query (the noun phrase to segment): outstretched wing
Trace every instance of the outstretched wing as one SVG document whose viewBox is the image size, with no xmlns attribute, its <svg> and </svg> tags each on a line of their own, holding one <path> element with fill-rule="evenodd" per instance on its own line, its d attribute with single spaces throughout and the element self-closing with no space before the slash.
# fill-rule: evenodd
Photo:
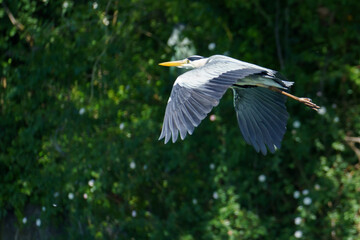
<svg viewBox="0 0 360 240">
<path fill-rule="evenodd" d="M 267 152 L 266 145 L 273 154 L 275 151 L 275 147 L 280 148 L 282 139 L 285 133 L 288 116 L 285 104 L 287 98 L 278 92 L 274 92 L 268 89 L 259 87 L 251 87 L 249 88 L 233 87 L 234 95 L 234 105 L 236 112 L 238 123 L 242 134 L 246 142 L 254 147 L 257 152 L 261 151 L 264 156 Z"/>
<path fill-rule="evenodd" d="M 162 130 L 159 140 L 165 137 L 165 144 L 172 138 L 173 143 L 178 139 L 179 132 L 182 140 L 186 137 L 187 133 L 192 134 L 194 130 L 207 115 L 211 111 L 213 107 L 218 105 L 219 101 L 228 88 L 234 84 L 239 79 L 241 79 L 249 75 L 262 72 L 262 69 L 242 68 L 234 63 L 224 65 L 218 64 L 214 61 L 207 64 L 203 67 L 189 71 L 179 76 L 175 82 L 166 108 Z"/>
</svg>

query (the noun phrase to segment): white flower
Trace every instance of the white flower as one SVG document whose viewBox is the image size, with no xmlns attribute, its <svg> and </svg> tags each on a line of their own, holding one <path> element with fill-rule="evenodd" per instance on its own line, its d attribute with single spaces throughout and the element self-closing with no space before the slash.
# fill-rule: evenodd
<svg viewBox="0 0 360 240">
<path fill-rule="evenodd" d="M 295 128 L 299 128 L 301 126 L 301 122 L 297 120 L 293 122 L 293 127 Z"/>
<path fill-rule="evenodd" d="M 57 204 L 53 203 L 52 205 L 53 207 L 57 207 Z"/>
<path fill-rule="evenodd" d="M 304 189 L 302 192 L 303 195 L 305 195 L 309 194 L 309 190 L 308 189 Z"/>
<path fill-rule="evenodd" d="M 322 106 L 318 111 L 318 114 L 323 115 L 326 113 L 326 107 Z"/>
<path fill-rule="evenodd" d="M 136 217 L 137 215 L 137 213 L 134 209 L 132 212 L 132 217 Z"/>
<path fill-rule="evenodd" d="M 216 119 L 216 115 L 212 114 L 211 116 L 210 114 L 210 118 L 209 116 L 210 121 L 215 121 Z"/>
<path fill-rule="evenodd" d="M 109 21 L 105 16 L 102 21 L 105 26 L 108 26 L 109 25 Z"/>
<path fill-rule="evenodd" d="M 196 198 L 195 197 L 192 201 L 192 202 L 195 206 L 198 202 Z"/>
<path fill-rule="evenodd" d="M 137 168 L 136 167 L 136 164 L 133 160 L 130 164 L 130 168 L 133 169 Z"/>
<path fill-rule="evenodd" d="M 179 40 L 181 33 L 185 27 L 184 25 L 179 25 L 174 28 L 172 33 L 167 43 L 170 47 L 176 45 L 179 41 Z"/>
<path fill-rule="evenodd" d="M 320 185 L 319 184 L 315 184 L 314 188 L 316 189 L 314 190 L 320 190 Z"/>
<path fill-rule="evenodd" d="M 126 124 L 122 123 L 119 125 L 119 129 L 122 130 L 124 129 L 125 125 Z"/>
<path fill-rule="evenodd" d="M 27 218 L 25 216 L 22 220 L 23 224 L 26 224 L 27 222 Z"/>
<path fill-rule="evenodd" d="M 94 185 L 94 181 L 95 183 L 94 179 L 92 179 L 88 181 L 88 185 L 91 187 L 95 186 Z"/>
<path fill-rule="evenodd" d="M 93 6 L 93 9 L 97 9 L 98 5 L 97 1 L 96 3 L 95 1 L 92 6 Z"/>
<path fill-rule="evenodd" d="M 44 205 L 42 208 L 43 213 L 44 212 L 46 211 L 46 207 Z"/>
<path fill-rule="evenodd" d="M 209 166 L 210 169 L 213 170 L 215 169 L 215 164 L 213 163 L 212 162 Z"/>
<path fill-rule="evenodd" d="M 294 236 L 297 238 L 302 238 L 303 234 L 302 231 L 298 230 L 294 233 Z"/>
<path fill-rule="evenodd" d="M 216 192 L 213 193 L 213 198 L 216 199 L 218 199 L 218 193 Z"/>
<path fill-rule="evenodd" d="M 266 176 L 262 174 L 262 175 L 259 176 L 258 179 L 260 182 L 265 182 L 266 180 Z"/>
<path fill-rule="evenodd" d="M 302 221 L 302 218 L 301 217 L 297 217 L 294 219 L 294 223 L 297 225 L 300 225 Z"/>
<path fill-rule="evenodd" d="M 300 192 L 299 191 L 295 191 L 293 194 L 293 196 L 296 200 L 297 199 L 300 197 Z"/>
<path fill-rule="evenodd" d="M 87 199 L 88 197 L 87 193 L 84 193 L 83 196 L 84 199 Z"/>
<path fill-rule="evenodd" d="M 212 42 L 212 43 L 209 44 L 208 47 L 209 50 L 214 50 L 216 46 L 216 44 Z"/>
<path fill-rule="evenodd" d="M 81 108 L 79 111 L 79 114 L 82 115 L 85 113 L 85 108 Z"/>
<path fill-rule="evenodd" d="M 64 3 L 63 1 L 63 6 L 62 4 L 63 8 L 66 8 L 64 9 L 68 8 L 69 4 L 66 0 Z"/>
<path fill-rule="evenodd" d="M 73 193 L 69 193 L 68 196 L 69 199 L 72 200 L 74 199 L 74 194 Z"/>
<path fill-rule="evenodd" d="M 189 45 L 191 42 L 189 38 L 185 37 L 181 42 L 182 45 Z"/>
<path fill-rule="evenodd" d="M 41 226 L 41 219 L 36 219 L 36 226 L 39 227 Z"/>
<path fill-rule="evenodd" d="M 309 197 L 305 197 L 303 201 L 304 204 L 306 205 L 310 205 L 312 203 L 312 199 Z"/>
<path fill-rule="evenodd" d="M 224 225 L 227 226 L 231 225 L 230 224 L 230 221 L 226 219 L 224 221 Z"/>
<path fill-rule="evenodd" d="M 182 32 L 185 28 L 185 25 L 181 24 L 176 26 L 175 26 L 172 33 L 167 42 L 169 46 L 174 48 L 175 52 L 173 56 L 174 59 L 180 59 L 185 57 L 186 56 L 190 56 L 195 54 L 196 50 L 194 45 L 192 41 L 187 37 L 182 37 Z"/>
</svg>

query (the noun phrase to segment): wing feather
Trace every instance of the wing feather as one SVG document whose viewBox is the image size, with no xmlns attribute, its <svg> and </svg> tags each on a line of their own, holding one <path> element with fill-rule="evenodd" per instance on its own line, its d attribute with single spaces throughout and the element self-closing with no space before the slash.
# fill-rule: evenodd
<svg viewBox="0 0 360 240">
<path fill-rule="evenodd" d="M 247 125 L 249 129 L 250 135 L 250 141 L 252 145 L 258 153 L 260 149 L 258 142 L 255 136 L 259 136 L 258 135 L 256 132 L 256 127 L 254 126 L 255 122 L 255 118 L 253 117 L 251 109 L 247 111 L 247 117 L 246 119 Z"/>
<path fill-rule="evenodd" d="M 266 149 L 262 149 L 262 152 L 265 156 L 267 152 L 267 151 L 265 145 L 267 145 L 270 151 L 270 152 L 274 153 L 275 152 L 274 141 L 276 146 L 277 143 L 278 145 L 278 140 L 277 133 L 272 127 L 272 126 L 269 121 L 268 123 L 264 117 L 264 113 L 261 113 L 259 109 L 254 107 L 254 111 L 256 112 L 256 116 L 259 116 L 260 120 L 259 121 L 259 127 L 261 130 L 263 139 L 262 143 L 263 142 L 262 146 Z M 260 140 L 259 140 L 260 142 L 262 141 Z"/>
<path fill-rule="evenodd" d="M 265 100 L 259 101 L 261 100 L 255 98 L 254 102 L 257 104 L 253 107 L 258 111 L 259 115 L 259 118 L 266 123 L 269 123 L 265 126 L 271 131 L 274 140 L 278 140 L 277 143 L 281 142 L 282 136 L 279 136 L 279 133 L 283 130 L 281 129 L 283 128 L 279 127 L 279 123 L 285 118 L 287 118 L 287 114 L 281 117 L 280 118 L 277 110 L 276 103 L 273 104 L 275 105 L 268 104 L 270 103 L 266 101 L 274 101 L 272 100 Z M 262 104 L 263 106 L 264 107 L 260 108 L 259 108 Z M 269 118 L 264 118 L 267 116 Z"/>
<path fill-rule="evenodd" d="M 181 139 L 185 138 L 187 133 L 192 134 L 194 130 L 207 115 L 211 111 L 213 107 L 218 105 L 219 101 L 222 97 L 226 90 L 240 79 L 252 74 L 261 72 L 263 70 L 255 69 L 238 69 L 224 73 L 224 69 L 222 73 L 217 75 L 211 75 L 207 70 L 211 68 L 211 67 L 204 68 L 202 72 L 208 74 L 208 82 L 198 85 L 184 84 L 185 80 L 183 80 L 184 77 L 191 78 L 186 81 L 196 81 L 197 71 L 192 74 L 190 73 L 198 69 L 192 70 L 178 77 L 174 85 L 166 108 L 162 131 L 159 140 L 165 137 L 165 144 L 169 141 L 172 135 L 172 141 L 175 142 L 178 138 L 179 131 Z"/>
<path fill-rule="evenodd" d="M 174 143 L 180 134 L 181 139 L 185 138 L 187 134 L 192 134 L 194 130 L 220 100 L 228 88 L 240 84 L 242 87 L 234 87 L 234 104 L 239 125 L 242 135 L 247 143 L 253 145 L 257 152 L 261 151 L 265 155 L 268 149 L 273 152 L 280 147 L 282 139 L 286 129 L 286 124 L 288 117 L 285 105 L 285 98 L 280 94 L 264 88 L 256 87 L 256 84 L 264 81 L 267 83 L 273 79 L 278 85 L 284 89 L 292 85 L 292 82 L 288 82 L 275 71 L 224 56 L 214 56 L 209 58 L 209 62 L 202 67 L 187 72 L 179 76 L 175 82 L 166 108 L 163 125 L 159 140 L 164 138 L 166 144 L 171 138 Z M 253 77 L 256 81 L 252 82 Z M 251 87 L 246 84 L 250 83 Z"/>
<path fill-rule="evenodd" d="M 282 139 L 285 133 L 288 116 L 285 105 L 286 98 L 279 93 L 261 87 L 249 88 L 234 87 L 234 105 L 237 115 L 238 123 L 242 134 L 246 142 L 251 144 L 257 152 L 261 151 L 265 156 L 267 152 L 266 146 L 272 153 L 275 151 L 275 147 L 280 148 Z"/>
<path fill-rule="evenodd" d="M 188 117 L 191 122 L 193 126 L 193 127 L 197 127 L 198 125 L 197 121 L 193 119 L 192 114 L 190 114 L 189 109 L 187 107 L 183 107 L 182 109 L 181 107 L 181 111 Z"/>
<path fill-rule="evenodd" d="M 258 114 L 256 110 L 258 109 L 254 108 L 249 108 L 249 113 L 251 117 L 251 121 L 253 128 L 255 132 L 255 141 L 258 145 L 259 149 L 257 151 L 261 150 L 261 151 L 263 154 L 267 152 L 266 151 L 265 141 L 261 141 L 261 139 L 265 139 L 262 132 L 263 132 L 262 126 L 260 125 L 260 121 L 258 121 L 257 116 Z"/>
</svg>

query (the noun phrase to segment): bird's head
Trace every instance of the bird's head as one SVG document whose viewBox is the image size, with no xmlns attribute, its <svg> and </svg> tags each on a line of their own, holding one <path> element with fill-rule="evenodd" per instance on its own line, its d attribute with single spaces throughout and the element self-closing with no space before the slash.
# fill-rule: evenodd
<svg viewBox="0 0 360 240">
<path fill-rule="evenodd" d="M 180 68 L 197 68 L 205 65 L 207 61 L 207 58 L 201 57 L 203 56 L 193 55 L 182 60 L 167 62 L 159 63 L 159 65 L 163 66 L 167 66 L 169 67 L 174 66 Z"/>
</svg>

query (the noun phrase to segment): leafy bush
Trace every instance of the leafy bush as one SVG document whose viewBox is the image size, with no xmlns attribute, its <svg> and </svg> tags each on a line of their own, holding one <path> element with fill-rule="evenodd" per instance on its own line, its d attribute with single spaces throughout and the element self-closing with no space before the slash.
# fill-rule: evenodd
<svg viewBox="0 0 360 240">
<path fill-rule="evenodd" d="M 225 1 L 221 2 L 197 1 L 47 1 L 0 1 L 1 61 L 0 112 L 0 170 L 1 176 L 0 201 L 1 233 L 4 240 L 15 236 L 49 239 L 182 239 L 359 239 L 360 181 L 358 139 L 360 132 L 359 88 L 360 84 L 359 55 L 360 50 L 359 19 L 360 2 L 356 1 L 256 1 Z M 212 122 L 208 118 L 184 141 L 166 145 L 158 141 L 165 107 L 173 83 L 180 71 L 158 67 L 157 63 L 190 53 L 205 55 L 224 54 L 281 71 L 296 83 L 291 91 L 296 95 L 309 97 L 322 106 L 319 114 L 290 99 L 287 103 L 290 119 L 281 149 L 273 155 L 261 156 L 243 141 L 236 122 L 230 90 L 212 112 Z"/>
</svg>

